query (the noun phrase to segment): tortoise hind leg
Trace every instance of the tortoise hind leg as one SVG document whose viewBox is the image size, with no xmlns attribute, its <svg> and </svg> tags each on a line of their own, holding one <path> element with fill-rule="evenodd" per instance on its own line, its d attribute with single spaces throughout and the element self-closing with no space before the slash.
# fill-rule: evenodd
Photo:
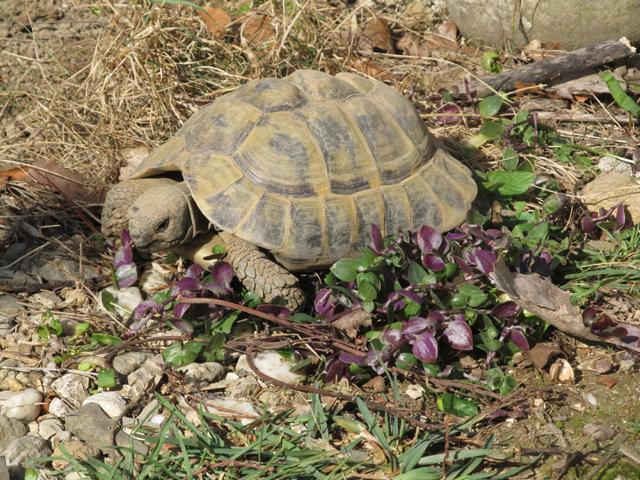
<svg viewBox="0 0 640 480">
<path fill-rule="evenodd" d="M 297 277 L 292 274 L 283 267 L 271 260 L 254 245 L 230 234 L 221 232 L 220 236 L 224 242 L 227 252 L 226 260 L 231 264 L 237 277 L 247 289 L 257 294 L 266 302 L 271 302 L 281 296 L 286 302 L 289 309 L 296 310 L 304 303 L 304 295 L 299 286 Z"/>
<path fill-rule="evenodd" d="M 139 179 L 123 181 L 114 185 L 108 192 L 103 205 L 101 219 L 101 231 L 104 236 L 109 237 L 118 238 L 121 234 L 123 230 L 128 228 L 128 211 L 132 204 L 146 191 L 156 186 L 169 183 L 177 183 L 172 180 L 164 178 L 152 179 Z"/>
</svg>

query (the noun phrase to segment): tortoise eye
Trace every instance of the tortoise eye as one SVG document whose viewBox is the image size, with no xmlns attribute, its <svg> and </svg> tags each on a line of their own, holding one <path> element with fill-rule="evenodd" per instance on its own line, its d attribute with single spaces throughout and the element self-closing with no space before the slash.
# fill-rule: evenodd
<svg viewBox="0 0 640 480">
<path fill-rule="evenodd" d="M 169 225 L 169 219 L 166 219 L 164 220 L 158 224 L 157 224 L 155 228 L 156 232 L 161 232 L 167 229 Z"/>
</svg>

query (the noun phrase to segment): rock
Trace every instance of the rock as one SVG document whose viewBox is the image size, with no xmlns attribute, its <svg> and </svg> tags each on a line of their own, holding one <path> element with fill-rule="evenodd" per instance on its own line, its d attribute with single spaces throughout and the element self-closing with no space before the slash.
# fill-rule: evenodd
<svg viewBox="0 0 640 480">
<path fill-rule="evenodd" d="M 123 431 L 118 431 L 115 439 L 118 446 L 133 450 L 140 454 L 145 455 L 149 452 L 149 448 L 146 444 L 139 440 L 129 435 Z"/>
<path fill-rule="evenodd" d="M 19 303 L 19 301 L 16 297 L 9 295 L 4 295 L 0 295 L 0 334 L 4 336 L 11 332 L 16 320 L 16 318 L 27 311 L 25 307 Z"/>
<path fill-rule="evenodd" d="M 105 310 L 114 312 L 124 319 L 129 318 L 135 309 L 143 300 L 141 292 L 138 287 L 130 287 L 119 289 L 114 286 L 109 286 L 100 292 L 99 296 L 101 305 Z M 111 305 L 112 308 L 107 308 L 104 304 L 104 293 L 111 295 L 115 299 L 114 304 Z"/>
<path fill-rule="evenodd" d="M 604 441 L 612 439 L 616 435 L 616 431 L 610 426 L 604 425 L 599 425 L 591 423 L 586 423 L 583 428 L 583 431 L 585 435 L 596 441 Z"/>
<path fill-rule="evenodd" d="M 151 354 L 144 352 L 132 351 L 121 354 L 115 357 L 113 361 L 113 367 L 116 372 L 122 375 L 126 376 L 141 367 L 145 360 L 151 357 Z"/>
<path fill-rule="evenodd" d="M 3 415 L 0 415 L 0 453 L 16 438 L 24 436 L 27 432 L 27 429 L 23 423 L 17 420 L 9 418 Z"/>
<path fill-rule="evenodd" d="M 178 371 L 183 374 L 186 382 L 192 384 L 211 383 L 216 381 L 224 376 L 225 369 L 222 365 L 216 362 L 206 362 L 204 363 L 192 363 L 179 368 Z"/>
<path fill-rule="evenodd" d="M 302 383 L 306 379 L 304 375 L 291 371 L 291 369 L 295 366 L 295 362 L 285 358 L 275 351 L 264 351 L 256 354 L 254 358 L 254 364 L 259 371 L 279 381 L 296 385 Z M 244 354 L 238 360 L 236 367 L 237 370 L 243 370 L 253 374 L 253 372 L 249 366 Z"/>
<path fill-rule="evenodd" d="M 10 473 L 4 457 L 0 455 L 0 480 L 11 480 Z"/>
<path fill-rule="evenodd" d="M 77 409 L 88 396 L 89 383 L 89 378 L 86 376 L 73 373 L 67 373 L 52 383 L 53 390 L 71 406 Z"/>
<path fill-rule="evenodd" d="M 603 0 L 596 2 L 589 0 L 447 0 L 446 4 L 451 18 L 457 25 L 465 37 L 470 40 L 482 40 L 496 47 L 511 46 L 523 46 L 533 39 L 537 39 L 551 47 L 567 49 L 573 49 L 626 36 L 632 43 L 640 40 L 640 23 L 632 12 L 638 12 L 638 0 Z M 522 34 L 523 29 L 527 38 Z"/>
<path fill-rule="evenodd" d="M 19 372 L 6 367 L 17 367 L 22 366 L 14 360 L 4 360 L 6 361 L 0 362 L 0 366 L 5 367 L 0 370 L 0 391 L 10 391 L 17 392 L 25 390 L 27 386 L 22 384 L 17 378 Z"/>
<path fill-rule="evenodd" d="M 629 176 L 639 176 L 640 172 L 634 174 L 632 165 L 629 163 L 621 161 L 616 158 L 608 156 L 603 156 L 598 162 L 598 167 L 602 172 L 606 172 L 615 171 L 623 174 Z"/>
<path fill-rule="evenodd" d="M 50 401 L 48 409 L 49 413 L 54 415 L 59 418 L 64 418 L 70 413 L 75 410 L 67 404 L 61 399 L 56 397 Z"/>
<path fill-rule="evenodd" d="M 203 402 L 203 406 L 207 412 L 217 415 L 223 418 L 231 418 L 235 420 L 239 420 L 244 426 L 255 421 L 260 418 L 260 414 L 251 403 L 245 401 L 241 401 L 225 398 L 206 398 Z"/>
<path fill-rule="evenodd" d="M 89 445 L 96 448 L 104 449 L 114 445 L 115 434 L 117 430 L 118 421 L 109 417 L 97 403 L 88 403 L 76 411 L 68 415 L 65 420 L 65 428 L 75 436 Z"/>
<path fill-rule="evenodd" d="M 407 387 L 405 391 L 406 395 L 415 400 L 420 398 L 422 397 L 424 393 L 424 388 L 421 386 L 416 384 L 412 384 Z"/>
<path fill-rule="evenodd" d="M 99 405 L 109 417 L 113 418 L 120 417 L 124 412 L 126 408 L 126 401 L 116 392 L 103 392 L 92 395 L 84 400 L 83 405 L 86 405 L 90 403 L 95 403 Z"/>
<path fill-rule="evenodd" d="M 33 458 L 47 456 L 51 454 L 51 450 L 49 442 L 38 436 L 32 435 L 26 435 L 15 439 L 7 446 L 3 453 L 12 478 L 23 478 L 23 471 L 22 464 L 33 459 Z"/>
<path fill-rule="evenodd" d="M 62 301 L 54 292 L 47 290 L 43 290 L 29 297 L 30 301 L 47 309 L 51 309 L 59 305 Z"/>
<path fill-rule="evenodd" d="M 585 186 L 582 192 L 583 202 L 589 206 L 591 210 L 597 210 L 601 207 L 607 209 L 616 205 L 622 202 L 626 203 L 633 219 L 640 219 L 640 185 L 631 177 L 616 171 L 612 171 L 601 174 L 591 182 Z"/>
<path fill-rule="evenodd" d="M 0 414 L 13 419 L 28 421 L 35 420 L 40 413 L 43 396 L 40 392 L 34 389 L 27 389 L 20 392 L 0 392 Z"/>
<path fill-rule="evenodd" d="M 47 418 L 39 421 L 38 427 L 38 435 L 46 440 L 51 440 L 55 436 L 59 434 L 64 431 L 64 427 L 62 421 L 57 418 Z"/>
<path fill-rule="evenodd" d="M 101 452 L 100 450 L 85 443 L 78 439 L 73 438 L 64 441 L 55 446 L 52 456 L 63 458 L 67 453 L 74 457 L 77 461 L 85 460 L 92 457 L 96 458 L 100 456 Z M 69 464 L 66 460 L 55 460 L 51 463 L 54 469 L 59 470 L 66 468 Z"/>
<path fill-rule="evenodd" d="M 161 355 L 155 355 L 157 356 L 145 360 L 141 367 L 128 375 L 127 379 L 129 385 L 129 389 L 126 396 L 132 401 L 137 401 L 146 393 L 152 389 L 161 379 L 163 374 L 163 361 Z"/>
</svg>

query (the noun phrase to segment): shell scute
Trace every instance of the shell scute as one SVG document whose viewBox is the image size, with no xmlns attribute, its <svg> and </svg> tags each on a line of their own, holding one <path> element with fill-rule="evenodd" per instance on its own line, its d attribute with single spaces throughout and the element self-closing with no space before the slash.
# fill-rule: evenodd
<svg viewBox="0 0 640 480">
<path fill-rule="evenodd" d="M 349 83 L 338 78 L 313 70 L 299 70 L 286 77 L 310 98 L 314 100 L 341 100 L 347 97 L 360 94 L 359 90 Z"/>
<path fill-rule="evenodd" d="M 294 85 L 285 79 L 265 78 L 265 79 L 249 82 L 244 85 L 234 93 L 234 96 L 249 104 L 266 112 L 274 112 L 299 108 L 306 104 L 308 100 L 304 94 Z"/>
<path fill-rule="evenodd" d="M 407 196 L 411 212 L 411 229 L 417 229 L 423 225 L 428 225 L 436 228 L 440 228 L 443 222 L 442 210 L 435 195 L 432 193 L 427 183 L 418 175 L 413 175 L 402 184 Z"/>
<path fill-rule="evenodd" d="M 290 202 L 286 197 L 266 192 L 256 204 L 247 220 L 241 225 L 240 229 L 243 233 L 246 241 L 258 244 L 271 251 L 276 251 L 282 248 L 285 239 L 288 223 L 286 220 L 290 215 Z"/>
<path fill-rule="evenodd" d="M 354 199 L 356 207 L 355 217 L 357 226 L 357 240 L 355 243 L 355 248 L 361 248 L 367 245 L 370 239 L 371 225 L 374 224 L 383 227 L 385 223 L 384 214 L 384 205 L 380 191 L 380 189 L 369 189 L 354 195 Z"/>
<path fill-rule="evenodd" d="M 196 200 L 203 211 L 216 227 L 230 233 L 235 233 L 236 231 L 253 209 L 264 193 L 264 190 L 258 187 L 252 182 L 243 177 L 238 181 L 230 185 L 224 190 L 205 198 L 200 198 Z"/>
</svg>

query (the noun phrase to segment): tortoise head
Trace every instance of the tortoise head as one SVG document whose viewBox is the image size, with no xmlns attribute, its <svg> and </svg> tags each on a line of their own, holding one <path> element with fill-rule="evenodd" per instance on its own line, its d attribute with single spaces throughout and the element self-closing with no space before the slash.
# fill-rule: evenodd
<svg viewBox="0 0 640 480">
<path fill-rule="evenodd" d="M 131 206 L 128 211 L 129 231 L 134 244 L 139 250 L 154 251 L 166 249 L 185 242 L 192 238 L 196 227 L 194 219 L 195 212 L 191 197 L 185 185 L 178 183 L 163 183 L 146 190 Z"/>
</svg>

